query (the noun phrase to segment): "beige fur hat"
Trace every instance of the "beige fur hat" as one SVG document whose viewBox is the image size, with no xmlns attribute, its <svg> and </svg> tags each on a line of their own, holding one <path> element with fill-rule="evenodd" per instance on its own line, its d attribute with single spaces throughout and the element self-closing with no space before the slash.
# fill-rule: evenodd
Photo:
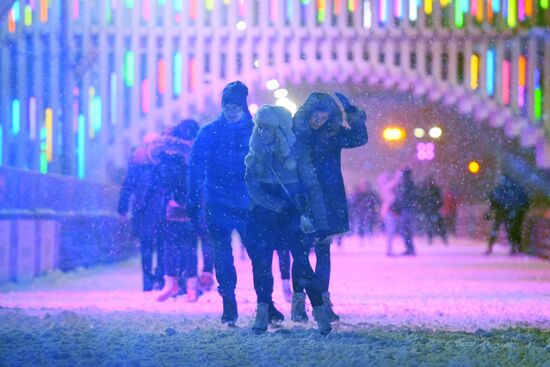
<svg viewBox="0 0 550 367">
<path fill-rule="evenodd" d="M 250 141 L 250 151 L 245 160 L 246 165 L 250 167 L 255 164 L 259 164 L 263 167 L 267 162 L 263 158 L 268 153 L 269 147 L 266 147 L 258 136 L 258 128 L 267 127 L 275 128 L 275 143 L 274 158 L 282 160 L 288 169 L 292 169 L 296 167 L 296 163 L 295 159 L 290 157 L 291 149 L 296 141 L 296 137 L 292 129 L 293 122 L 291 113 L 284 107 L 271 105 L 262 105 L 256 114 L 253 119 L 255 126 Z"/>
</svg>

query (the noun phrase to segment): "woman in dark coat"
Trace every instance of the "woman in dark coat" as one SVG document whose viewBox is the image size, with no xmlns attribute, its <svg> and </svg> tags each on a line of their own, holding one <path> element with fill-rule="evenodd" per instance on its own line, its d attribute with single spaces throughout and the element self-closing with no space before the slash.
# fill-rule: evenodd
<svg viewBox="0 0 550 367">
<path fill-rule="evenodd" d="M 353 106 L 347 98 L 339 93 L 335 93 L 342 105 L 342 110 L 335 100 L 328 94 L 315 92 L 310 95 L 294 116 L 293 126 L 299 140 L 303 141 L 308 148 L 323 195 L 327 212 L 329 229 L 320 234 L 320 239 L 315 248 L 317 261 L 315 270 L 323 285 L 323 303 L 331 306 L 329 290 L 330 272 L 330 244 L 333 236 L 349 230 L 349 223 L 347 201 L 341 169 L 341 153 L 342 149 L 359 147 L 367 143 L 368 139 L 367 129 L 365 124 L 366 118 L 365 112 L 357 106 Z M 293 274 L 293 286 L 294 290 L 291 317 L 295 322 L 307 321 L 307 315 L 305 311 L 305 295 L 301 286 L 296 282 Z M 330 311 L 333 322 L 340 318 L 333 312 L 331 307 Z M 349 126 L 343 126 L 343 120 L 345 116 Z"/>
</svg>

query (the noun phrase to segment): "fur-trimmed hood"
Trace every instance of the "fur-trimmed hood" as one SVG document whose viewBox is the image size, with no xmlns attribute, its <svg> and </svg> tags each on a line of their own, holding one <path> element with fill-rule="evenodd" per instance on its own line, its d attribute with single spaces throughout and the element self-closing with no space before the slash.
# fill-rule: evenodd
<svg viewBox="0 0 550 367">
<path fill-rule="evenodd" d="M 328 94 L 324 93 L 315 92 L 310 94 L 305 102 L 298 110 L 294 117 L 293 124 L 294 130 L 298 135 L 307 134 L 313 131 L 309 123 L 309 120 L 314 111 L 326 111 L 330 114 L 327 123 L 318 130 L 326 131 L 328 135 L 336 134 L 342 125 L 343 119 L 343 114 L 335 99 Z"/>
<path fill-rule="evenodd" d="M 162 160 L 162 156 L 165 155 L 182 156 L 187 163 L 191 152 L 192 142 L 176 138 L 177 137 L 166 135 L 160 137 L 150 144 L 148 146 L 148 154 L 151 160 L 154 164 L 158 163 Z"/>
</svg>

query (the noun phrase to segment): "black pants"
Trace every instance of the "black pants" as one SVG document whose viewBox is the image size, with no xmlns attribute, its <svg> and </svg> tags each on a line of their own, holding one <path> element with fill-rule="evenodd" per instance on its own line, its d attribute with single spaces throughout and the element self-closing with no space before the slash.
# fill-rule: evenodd
<svg viewBox="0 0 550 367">
<path fill-rule="evenodd" d="M 243 238 L 244 227 L 246 220 L 246 210 L 244 210 L 209 204 L 206 216 L 209 236 L 214 250 L 214 264 L 217 281 L 219 285 L 218 290 L 219 294 L 223 297 L 230 297 L 234 296 L 237 281 L 237 277 L 232 250 L 232 231 L 235 230 L 241 235 L 241 240 L 246 244 L 246 238 Z"/>
<path fill-rule="evenodd" d="M 329 288 L 331 269 L 330 249 L 331 243 L 330 239 L 317 243 L 314 248 L 316 257 L 316 262 L 315 273 L 320 286 L 320 289 L 322 293 L 328 292 Z M 300 277 L 298 269 L 295 268 L 293 263 L 292 270 L 293 292 L 298 293 L 304 291 L 304 281 Z M 305 241 L 309 241 L 308 246 L 308 256 L 309 254 L 309 249 L 313 244 L 311 238 L 307 237 Z"/>
<path fill-rule="evenodd" d="M 163 252 L 163 243 L 161 231 L 158 231 L 157 236 L 150 234 L 141 234 L 139 238 L 140 242 L 141 261 L 143 278 L 143 290 L 148 291 L 152 289 L 155 282 L 155 280 L 161 280 L 164 273 Z M 157 256 L 157 265 L 153 274 L 153 254 L 156 250 Z"/>
<path fill-rule="evenodd" d="M 214 268 L 214 248 L 208 235 L 206 234 L 200 234 L 199 237 L 201 244 L 202 251 L 203 257 L 203 267 L 202 272 L 212 273 Z"/>
<path fill-rule="evenodd" d="M 165 226 L 164 237 L 164 267 L 165 275 L 172 276 L 183 276 L 188 278 L 197 277 L 197 245 L 196 236 L 189 222 L 168 221 Z"/>
<path fill-rule="evenodd" d="M 286 280 L 290 279 L 290 266 L 291 262 L 290 257 L 290 253 L 288 249 L 285 244 L 280 244 L 280 246 L 276 249 L 278 257 L 279 262 L 279 266 L 281 275 L 281 279 Z"/>
<path fill-rule="evenodd" d="M 247 240 L 245 244 L 252 262 L 254 285 L 258 303 L 265 303 L 269 304 L 272 302 L 273 282 L 272 263 L 273 253 L 278 243 L 287 243 L 294 260 L 293 266 L 294 272 L 303 284 L 312 306 L 318 306 L 322 304 L 321 285 L 309 262 L 309 246 L 299 228 L 299 214 L 291 210 L 276 213 L 256 205 L 249 210 L 245 230 Z"/>
<path fill-rule="evenodd" d="M 504 223 L 507 235 L 508 240 L 512 246 L 512 251 L 519 251 L 520 246 L 521 242 L 521 228 L 523 220 L 525 215 L 525 211 L 511 211 L 503 215 L 495 215 L 492 228 L 490 235 L 489 242 L 489 251 L 491 251 L 494 244 L 496 242 L 496 238 L 498 234 L 498 230 L 501 224 Z"/>
</svg>

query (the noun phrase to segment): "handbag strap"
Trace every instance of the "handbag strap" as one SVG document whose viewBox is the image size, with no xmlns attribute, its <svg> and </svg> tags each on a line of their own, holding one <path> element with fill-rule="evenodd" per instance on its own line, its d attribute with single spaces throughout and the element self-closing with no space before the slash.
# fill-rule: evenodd
<svg viewBox="0 0 550 367">
<path fill-rule="evenodd" d="M 303 212 L 300 204 L 292 197 L 290 193 L 286 187 L 282 182 L 271 164 L 270 163 L 270 167 L 271 171 L 286 194 L 289 198 L 291 202 L 302 215 L 303 213 Z"/>
</svg>

